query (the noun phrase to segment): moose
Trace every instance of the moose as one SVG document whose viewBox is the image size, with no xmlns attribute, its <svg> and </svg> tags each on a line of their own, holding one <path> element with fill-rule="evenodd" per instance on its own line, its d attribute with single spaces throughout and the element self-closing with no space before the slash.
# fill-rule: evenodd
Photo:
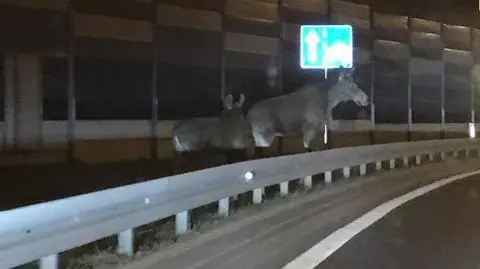
<svg viewBox="0 0 480 269">
<path fill-rule="evenodd" d="M 232 95 L 227 95 L 223 100 L 223 111 L 219 117 L 213 118 L 193 118 L 180 121 L 173 126 L 173 142 L 175 150 L 179 152 L 189 152 L 203 150 L 235 150 L 246 149 L 253 141 L 250 127 L 243 114 L 242 107 L 245 101 L 245 96 L 240 94 L 239 100 L 234 103 Z"/>
<path fill-rule="evenodd" d="M 308 84 L 295 90 L 291 93 L 270 98 L 258 102 L 251 107 L 247 114 L 247 121 L 249 122 L 256 147 L 270 147 L 276 136 L 298 135 L 302 135 L 304 148 L 309 149 L 313 140 L 319 133 L 322 134 L 324 125 L 328 123 L 332 111 L 338 104 L 348 101 L 353 101 L 360 106 L 368 106 L 369 102 L 366 94 L 355 82 L 352 76 L 353 69 L 347 69 L 341 68 L 339 73 L 338 80 L 331 84 L 323 83 L 316 83 Z"/>
</svg>

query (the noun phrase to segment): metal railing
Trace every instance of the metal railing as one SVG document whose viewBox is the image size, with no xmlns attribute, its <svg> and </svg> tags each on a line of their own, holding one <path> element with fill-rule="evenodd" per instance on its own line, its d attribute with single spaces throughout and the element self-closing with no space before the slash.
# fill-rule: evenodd
<svg viewBox="0 0 480 269">
<path fill-rule="evenodd" d="M 262 203 L 265 186 L 280 184 L 280 193 L 286 195 L 289 191 L 289 180 L 301 179 L 304 187 L 308 189 L 312 187 L 312 176 L 323 173 L 325 182 L 332 182 L 332 170 L 343 169 L 344 175 L 348 176 L 351 167 L 359 166 L 361 176 L 367 173 L 367 164 L 374 164 L 377 170 L 382 169 L 382 161 L 388 161 L 391 169 L 395 167 L 395 160 L 401 158 L 407 165 L 410 157 L 415 157 L 415 163 L 420 164 L 424 155 L 433 160 L 435 154 L 440 154 L 441 159 L 445 160 L 447 152 L 453 152 L 455 157 L 463 150 L 470 156 L 469 152 L 474 151 L 479 155 L 480 139 L 449 139 L 412 142 L 407 142 L 336 149 L 247 161 L 158 179 L 146 182 L 86 194 L 63 199 L 0 212 L 0 268 L 9 268 L 40 259 L 40 269 L 52 269 L 58 267 L 58 253 L 113 235 L 118 234 L 118 252 L 131 255 L 134 251 L 133 232 L 134 228 L 174 215 L 176 216 L 176 234 L 182 234 L 188 232 L 189 210 L 218 201 L 218 213 L 224 217 L 228 216 L 230 197 L 253 190 L 253 203 Z"/>
</svg>

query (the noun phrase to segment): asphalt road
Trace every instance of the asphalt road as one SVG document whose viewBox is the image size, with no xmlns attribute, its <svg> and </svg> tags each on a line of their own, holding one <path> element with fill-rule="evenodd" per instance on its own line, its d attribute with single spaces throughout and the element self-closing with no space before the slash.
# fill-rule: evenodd
<svg viewBox="0 0 480 269">
<path fill-rule="evenodd" d="M 386 269 L 404 268 L 415 269 L 433 268 L 437 269 L 448 268 L 476 269 L 480 268 L 480 176 L 470 178 L 450 184 L 409 202 L 398 208 L 359 234 L 319 265 L 318 269 L 342 268 L 371 269 L 381 268 Z"/>
<path fill-rule="evenodd" d="M 223 269 L 281 268 L 333 232 L 354 220 L 380 204 L 433 181 L 457 174 L 480 169 L 480 163 L 477 159 L 460 162 L 434 163 L 407 170 L 399 170 L 381 173 L 361 179 L 346 180 L 328 188 L 313 193 L 282 206 L 256 214 L 202 235 L 190 241 L 177 244 L 165 250 L 128 265 L 123 268 L 152 269 L 168 268 Z M 394 214 L 363 232 L 327 259 L 318 268 L 454 268 L 471 268 L 462 265 L 472 264 L 476 250 L 480 249 L 474 242 L 480 242 L 480 214 L 475 215 L 475 209 L 480 213 L 480 198 L 476 198 L 480 193 L 480 185 L 466 185 L 477 181 L 469 179 L 468 183 L 455 183 L 451 186 L 412 203 L 413 211 L 407 208 L 397 209 Z M 432 261 L 427 265 L 421 262 Z M 480 254 L 477 250 L 477 256 L 480 260 Z M 449 256 L 458 258 L 450 260 Z"/>
</svg>

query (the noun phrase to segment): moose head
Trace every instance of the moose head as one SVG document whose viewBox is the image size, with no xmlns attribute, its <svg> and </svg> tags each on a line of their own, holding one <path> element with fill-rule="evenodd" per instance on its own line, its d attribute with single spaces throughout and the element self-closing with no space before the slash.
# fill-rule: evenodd
<svg viewBox="0 0 480 269">
<path fill-rule="evenodd" d="M 358 85 L 354 80 L 353 77 L 354 68 L 346 69 L 348 68 L 340 68 L 337 82 L 330 88 L 329 93 L 329 99 L 332 104 L 332 108 L 338 104 L 342 102 L 350 101 L 354 101 L 358 106 L 364 107 L 369 105 L 369 100 L 368 96 Z"/>
</svg>

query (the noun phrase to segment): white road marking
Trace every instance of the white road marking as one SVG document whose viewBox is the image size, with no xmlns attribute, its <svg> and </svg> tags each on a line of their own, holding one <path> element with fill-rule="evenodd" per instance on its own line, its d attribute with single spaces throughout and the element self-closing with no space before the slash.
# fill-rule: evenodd
<svg viewBox="0 0 480 269">
<path fill-rule="evenodd" d="M 365 229 L 367 228 L 393 210 L 409 201 L 436 189 L 456 181 L 480 174 L 480 170 L 461 174 L 440 180 L 412 191 L 406 194 L 393 199 L 384 203 L 363 215 L 352 222 L 332 233 L 308 250 L 283 267 L 282 269 L 312 269 L 316 267 L 355 236 Z"/>
</svg>

